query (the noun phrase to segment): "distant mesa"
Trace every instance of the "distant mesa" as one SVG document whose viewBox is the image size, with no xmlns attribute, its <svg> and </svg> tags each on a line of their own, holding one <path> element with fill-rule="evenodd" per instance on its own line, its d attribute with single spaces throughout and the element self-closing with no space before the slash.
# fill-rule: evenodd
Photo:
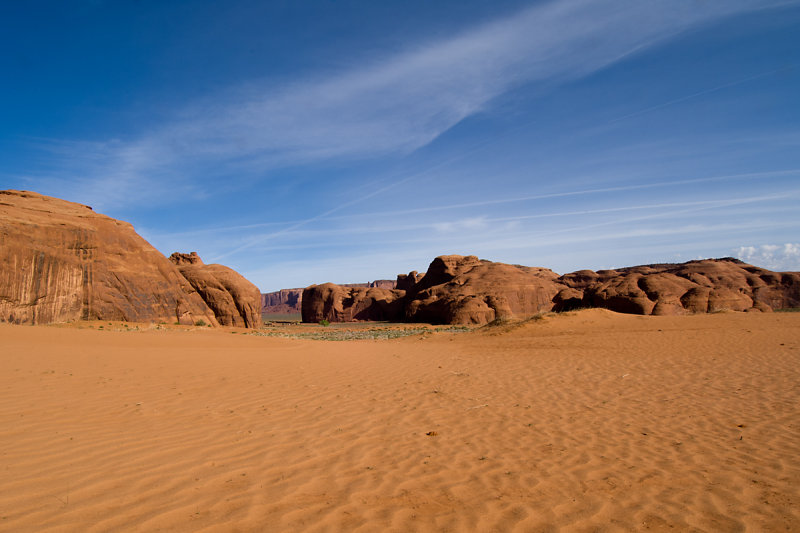
<svg viewBox="0 0 800 533">
<path fill-rule="evenodd" d="M 273 292 L 261 294 L 261 310 L 262 314 L 295 314 L 301 312 L 301 306 L 302 296 L 304 288 L 291 288 Z"/>
<path fill-rule="evenodd" d="M 198 291 L 177 267 L 134 231 L 131 225 L 94 212 L 90 207 L 30 192 L 0 190 L 0 321 L 21 324 L 40 324 L 81 320 L 108 320 L 219 325 L 217 316 Z M 220 285 L 230 285 L 232 298 L 249 302 L 253 295 L 243 288 L 237 273 L 211 269 Z M 247 309 L 247 303 L 239 303 L 237 308 Z M 227 321 L 229 316 L 223 312 L 220 320 Z"/>
<path fill-rule="evenodd" d="M 723 311 L 769 311 L 800 306 L 800 273 L 792 272 L 777 273 L 747 264 L 733 258 L 698 260 L 680 264 L 658 264 L 599 271 L 583 270 L 560 276 L 548 269 L 491 262 L 472 256 L 449 255 L 435 258 L 424 275 L 414 272 L 398 276 L 395 290 L 368 291 L 329 284 L 309 286 L 302 294 L 302 317 L 305 322 L 379 320 L 454 324 L 485 324 L 492 321 L 529 316 L 540 312 L 561 311 L 582 308 L 603 308 L 618 312 L 647 315 L 669 315 Z"/>
</svg>

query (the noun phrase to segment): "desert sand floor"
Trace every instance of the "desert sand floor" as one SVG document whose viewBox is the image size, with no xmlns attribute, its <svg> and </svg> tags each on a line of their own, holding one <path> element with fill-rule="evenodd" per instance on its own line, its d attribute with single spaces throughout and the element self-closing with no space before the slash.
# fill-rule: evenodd
<svg viewBox="0 0 800 533">
<path fill-rule="evenodd" d="M 114 332 L 89 329 L 0 325 L 0 530 L 5 531 L 643 531 L 800 531 L 800 314 L 723 314 L 681 317 L 640 317 L 593 310 L 535 320 L 517 327 L 486 328 L 468 333 L 440 333 L 399 339 L 336 342 L 259 337 L 223 330 Z"/>
</svg>

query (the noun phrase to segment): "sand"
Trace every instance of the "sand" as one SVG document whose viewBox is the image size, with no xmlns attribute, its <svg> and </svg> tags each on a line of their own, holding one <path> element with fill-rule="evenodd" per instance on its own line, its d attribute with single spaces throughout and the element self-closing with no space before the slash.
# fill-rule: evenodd
<svg viewBox="0 0 800 533">
<path fill-rule="evenodd" d="M 111 331 L 83 328 L 0 325 L 0 531 L 656 531 L 800 531 L 800 313 L 751 314 L 735 313 L 679 317 L 641 317 L 591 310 L 534 321 L 515 327 L 494 327 L 466 333 L 441 333 L 395 339 L 338 342 L 258 337 L 223 329 Z"/>
</svg>

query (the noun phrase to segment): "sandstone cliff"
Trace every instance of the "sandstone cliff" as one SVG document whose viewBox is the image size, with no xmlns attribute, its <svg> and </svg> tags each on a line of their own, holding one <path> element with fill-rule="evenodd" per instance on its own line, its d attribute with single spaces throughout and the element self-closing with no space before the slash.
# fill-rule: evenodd
<svg viewBox="0 0 800 533">
<path fill-rule="evenodd" d="M 202 319 L 207 324 L 217 324 L 214 315 L 196 291 L 167 259 L 135 232 L 130 224 L 93 212 L 90 207 L 26 191 L 0 191 L 0 321 L 31 324 L 98 319 L 108 320 L 181 322 L 188 325 Z"/>
<path fill-rule="evenodd" d="M 192 286 L 197 291 L 214 314 L 218 322 L 223 325 L 252 328 L 258 328 L 261 324 L 261 295 L 258 288 L 241 275 L 228 267 L 216 264 L 204 264 L 196 252 L 185 254 L 176 252 L 171 255 L 169 259 Z"/>
<path fill-rule="evenodd" d="M 289 314 L 301 312 L 301 305 L 303 288 L 294 288 L 292 289 L 284 289 L 269 293 L 265 293 L 261 295 L 261 312 L 267 314 Z"/>
<path fill-rule="evenodd" d="M 659 315 L 714 312 L 719 310 L 762 311 L 800 306 L 800 272 L 776 273 L 729 258 L 692 261 L 681 264 L 646 265 L 598 272 L 583 270 L 560 276 L 547 269 L 482 261 L 474 256 L 442 256 L 433 260 L 424 276 L 415 272 L 398 276 L 397 289 L 376 299 L 332 284 L 308 287 L 304 292 L 303 321 L 314 322 L 324 319 L 331 321 L 380 320 L 460 324 L 483 324 L 498 319 L 529 316 L 542 311 L 560 311 L 585 307 L 596 307 L 626 313 Z"/>
</svg>

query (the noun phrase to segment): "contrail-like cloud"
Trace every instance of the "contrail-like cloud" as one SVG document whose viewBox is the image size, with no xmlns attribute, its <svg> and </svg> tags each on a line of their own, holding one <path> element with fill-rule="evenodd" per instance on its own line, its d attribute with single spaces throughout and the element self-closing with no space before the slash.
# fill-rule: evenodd
<svg viewBox="0 0 800 533">
<path fill-rule="evenodd" d="M 508 17 L 477 26 L 447 39 L 412 45 L 400 53 L 381 54 L 345 71 L 306 76 L 278 85 L 270 80 L 255 81 L 186 105 L 169 122 L 152 126 L 133 140 L 65 141 L 49 147 L 59 161 L 58 170 L 35 179 L 39 182 L 49 177 L 52 190 L 61 186 L 72 196 L 79 195 L 100 207 L 142 201 L 143 197 L 169 199 L 169 189 L 179 189 L 182 196 L 190 189 L 204 190 L 222 175 L 260 175 L 285 165 L 308 165 L 330 160 L 349 160 L 407 153 L 425 146 L 464 119 L 490 107 L 493 99 L 523 84 L 538 83 L 548 87 L 586 76 L 687 30 L 733 14 L 778 6 L 786 2 L 763 0 L 727 0 L 723 2 L 699 2 L 687 0 L 566 0 L 541 3 Z"/>
</svg>

